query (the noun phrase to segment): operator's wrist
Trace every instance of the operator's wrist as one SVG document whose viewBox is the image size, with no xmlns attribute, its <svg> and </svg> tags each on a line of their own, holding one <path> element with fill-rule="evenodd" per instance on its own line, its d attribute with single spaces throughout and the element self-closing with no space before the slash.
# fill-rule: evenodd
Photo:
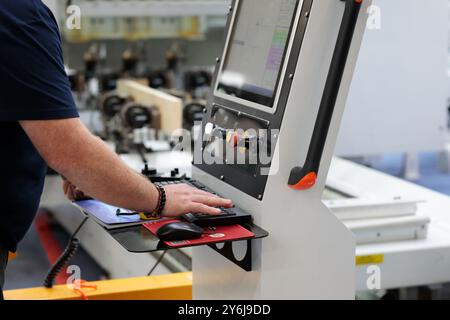
<svg viewBox="0 0 450 320">
<path fill-rule="evenodd" d="M 152 210 L 145 214 L 141 215 L 141 218 L 147 220 L 154 220 L 159 219 L 163 216 L 163 212 L 165 208 L 166 204 L 166 193 L 165 189 L 161 186 L 153 184 L 155 185 L 152 186 L 156 189 L 155 190 L 153 198 L 154 200 L 156 196 L 156 202 Z"/>
<path fill-rule="evenodd" d="M 159 192 L 155 184 L 151 183 L 150 187 L 149 188 L 149 192 L 146 196 L 145 205 L 145 211 L 148 212 L 152 212 L 156 210 L 158 206 L 159 196 Z"/>
<path fill-rule="evenodd" d="M 167 197 L 165 189 L 161 186 L 159 185 L 155 185 L 156 188 L 158 192 L 158 200 L 157 205 L 154 211 L 153 212 L 155 215 L 161 217 L 164 211 L 166 205 Z"/>
</svg>

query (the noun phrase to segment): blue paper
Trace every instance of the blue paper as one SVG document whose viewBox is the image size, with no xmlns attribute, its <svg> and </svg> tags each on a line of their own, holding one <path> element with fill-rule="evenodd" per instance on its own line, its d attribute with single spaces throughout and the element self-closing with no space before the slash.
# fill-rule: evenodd
<svg viewBox="0 0 450 320">
<path fill-rule="evenodd" d="M 109 225 L 135 223 L 141 222 L 139 215 L 123 216 L 117 216 L 117 211 L 119 208 L 121 213 L 132 213 L 133 211 L 109 205 L 99 201 L 95 200 L 84 200 L 75 202 L 75 204 L 88 214 L 93 216 L 100 221 L 107 225 Z"/>
</svg>

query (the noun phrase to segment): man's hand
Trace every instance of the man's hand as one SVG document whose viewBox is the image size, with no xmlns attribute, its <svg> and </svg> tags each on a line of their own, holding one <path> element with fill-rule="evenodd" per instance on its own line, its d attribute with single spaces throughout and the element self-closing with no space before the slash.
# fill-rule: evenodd
<svg viewBox="0 0 450 320">
<path fill-rule="evenodd" d="M 217 207 L 229 208 L 233 206 L 232 200 L 223 199 L 204 191 L 197 189 L 185 184 L 166 185 L 164 188 L 166 192 L 167 199 L 165 208 L 162 214 L 167 217 L 177 217 L 184 214 L 191 213 L 201 213 L 213 215 L 217 215 L 221 213 L 221 210 Z"/>
<path fill-rule="evenodd" d="M 68 180 L 64 179 L 63 180 L 63 191 L 66 197 L 71 201 L 76 201 L 81 200 L 87 197 L 83 192 L 70 182 Z"/>
</svg>

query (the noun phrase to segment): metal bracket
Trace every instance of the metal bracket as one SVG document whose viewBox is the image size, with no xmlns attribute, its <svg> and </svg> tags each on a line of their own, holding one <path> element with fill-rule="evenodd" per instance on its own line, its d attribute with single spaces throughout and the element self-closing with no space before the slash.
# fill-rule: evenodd
<svg viewBox="0 0 450 320">
<path fill-rule="evenodd" d="M 208 246 L 244 270 L 248 272 L 253 271 L 252 258 L 252 240 L 246 240 L 247 242 L 247 248 L 246 253 L 243 259 L 242 260 L 238 260 L 234 255 L 232 246 L 233 242 L 229 242 L 223 244 L 225 245 L 220 249 L 218 248 L 216 243 Z"/>
</svg>

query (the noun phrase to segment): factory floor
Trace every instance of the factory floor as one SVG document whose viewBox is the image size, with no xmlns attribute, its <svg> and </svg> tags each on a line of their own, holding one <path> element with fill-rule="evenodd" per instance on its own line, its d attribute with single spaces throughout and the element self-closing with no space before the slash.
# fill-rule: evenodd
<svg viewBox="0 0 450 320">
<path fill-rule="evenodd" d="M 50 266 L 49 259 L 49 253 L 43 249 L 42 240 L 42 234 L 39 234 L 36 222 L 30 230 L 25 238 L 20 245 L 19 250 L 19 254 L 14 260 L 10 262 L 7 271 L 5 289 L 11 289 L 26 288 L 42 286 L 45 277 Z M 420 155 L 420 164 L 421 178 L 414 182 L 425 187 L 450 195 L 450 175 L 441 171 L 438 164 L 439 153 L 424 153 Z M 83 266 L 83 278 L 88 281 L 102 279 L 104 275 L 103 271 L 87 253 L 80 249 L 70 264 Z M 389 155 L 378 158 L 370 163 L 373 168 L 401 178 L 403 174 L 403 155 Z M 51 229 L 54 239 L 61 248 L 64 248 L 69 239 L 69 235 L 60 227 L 56 224 L 51 224 Z"/>
<path fill-rule="evenodd" d="M 52 239 L 44 240 L 48 244 L 43 247 L 43 237 L 47 237 L 39 229 L 39 216 L 47 215 L 47 212 L 40 212 L 35 222 L 24 239 L 20 244 L 17 257 L 9 262 L 6 274 L 5 290 L 38 287 L 43 286 L 44 280 L 51 266 L 49 261 L 55 253 L 59 256 L 60 252 L 56 252 L 50 253 L 48 251 L 60 251 L 65 248 L 70 238 L 69 234 L 61 227 L 57 224 L 53 223 L 49 224 Z M 81 247 L 69 264 L 74 265 L 83 266 L 83 280 L 92 281 L 104 278 L 104 274 L 102 269 L 97 264 Z M 49 241 L 54 241 L 53 248 L 49 248 Z M 49 217 L 48 221 L 51 221 L 51 217 Z M 46 247 L 47 251 L 43 248 Z"/>
</svg>

